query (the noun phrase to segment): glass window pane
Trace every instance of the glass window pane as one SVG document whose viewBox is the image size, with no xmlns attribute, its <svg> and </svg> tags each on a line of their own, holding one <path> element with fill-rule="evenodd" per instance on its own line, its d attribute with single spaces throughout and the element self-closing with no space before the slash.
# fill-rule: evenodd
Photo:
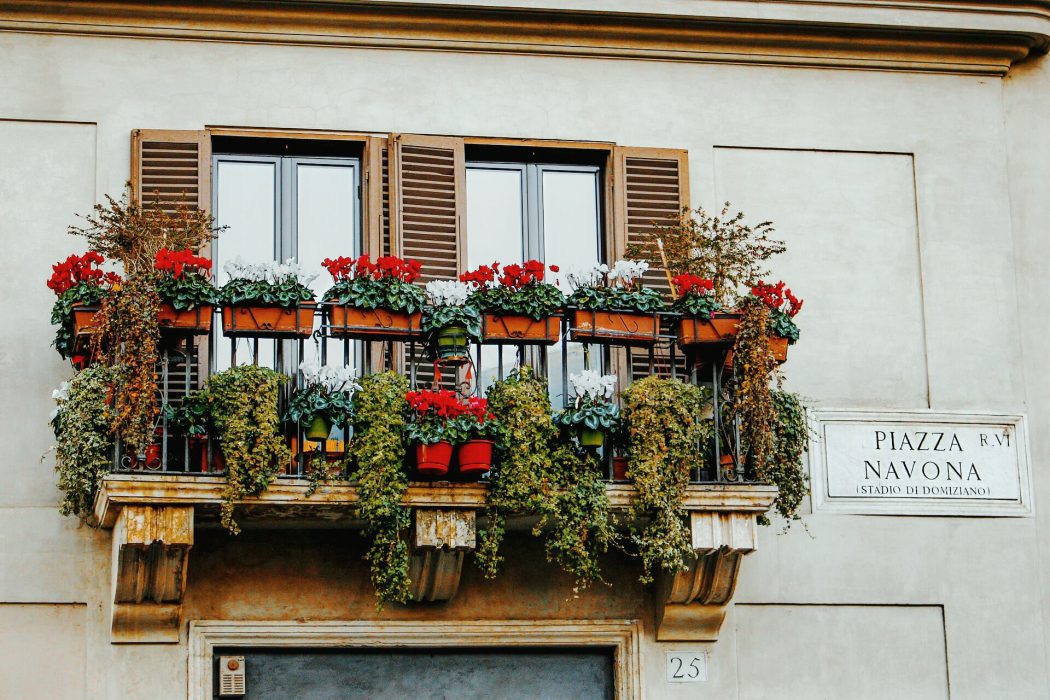
<svg viewBox="0 0 1050 700">
<path fill-rule="evenodd" d="M 239 257 L 247 262 L 266 262 L 274 259 L 276 234 L 275 229 L 277 199 L 275 162 L 259 162 L 218 160 L 216 168 L 216 202 L 215 213 L 217 225 L 225 228 L 215 241 L 214 250 L 216 282 L 221 286 L 230 278 L 222 269 L 225 262 Z M 216 333 L 214 372 L 230 367 L 230 347 L 232 342 Z M 274 367 L 274 341 L 259 340 L 259 365 Z M 254 340 L 242 339 L 237 342 L 237 364 L 252 363 Z"/>
<path fill-rule="evenodd" d="M 541 205 L 544 252 L 546 263 L 560 266 L 560 272 L 554 277 L 563 291 L 569 292 L 565 277 L 569 270 L 594 264 L 600 260 L 599 184 L 597 171 L 560 171 L 546 168 L 542 173 L 542 200 Z M 561 363 L 561 342 L 549 349 L 548 377 L 553 406 L 559 407 L 565 404 Z M 584 366 L 584 345 L 571 342 L 568 346 L 568 374 L 579 372 Z M 591 346 L 590 351 L 590 368 L 602 370 L 602 354 L 599 346 Z"/>
<path fill-rule="evenodd" d="M 503 264 L 523 262 L 524 241 L 523 198 L 524 168 L 520 166 L 509 166 L 505 168 L 467 167 L 467 268 L 472 269 L 498 261 Z M 478 381 L 482 393 L 498 376 L 500 352 L 498 346 L 483 346 Z M 501 349 L 504 374 L 516 364 L 515 348 L 508 346 Z"/>
<path fill-rule="evenodd" d="M 319 273 L 311 286 L 319 299 L 332 283 L 331 276 L 320 266 L 323 259 L 341 256 L 353 257 L 359 254 L 357 183 L 357 167 L 352 164 L 300 164 L 295 167 L 296 187 L 296 225 L 298 261 L 308 272 Z M 330 364 L 344 364 L 344 341 L 328 340 L 326 344 L 326 361 Z M 362 367 L 360 342 L 350 344 L 350 364 L 360 371 Z M 319 348 L 317 342 L 306 342 L 304 351 L 306 359 L 315 359 L 320 363 Z"/>
</svg>

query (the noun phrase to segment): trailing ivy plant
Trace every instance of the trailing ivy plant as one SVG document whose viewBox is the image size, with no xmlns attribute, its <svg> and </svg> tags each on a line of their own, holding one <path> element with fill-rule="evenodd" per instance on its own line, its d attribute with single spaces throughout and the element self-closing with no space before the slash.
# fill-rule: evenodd
<svg viewBox="0 0 1050 700">
<path fill-rule="evenodd" d="M 567 440 L 560 440 L 550 413 L 550 402 L 545 381 L 535 376 L 531 368 L 524 366 L 488 390 L 489 407 L 505 431 L 500 444 L 500 458 L 490 474 L 486 528 L 480 532 L 477 561 L 487 578 L 496 577 L 503 559 L 499 552 L 505 533 L 507 517 L 512 513 L 540 516 L 533 530 L 534 536 L 543 536 L 547 560 L 556 562 L 574 578 L 574 591 L 602 580 L 599 559 L 616 537 L 609 515 L 609 506 L 601 473 L 591 456 L 577 453 Z"/>
<path fill-rule="evenodd" d="M 63 515 L 75 514 L 84 517 L 91 513 L 95 494 L 103 478 L 111 469 L 113 442 L 111 434 L 113 413 L 110 403 L 115 373 L 111 367 L 97 365 L 81 371 L 70 382 L 68 388 L 56 391 L 54 395 L 59 404 L 52 421 L 56 436 L 56 469 L 59 479 L 58 487 L 65 493 L 59 509 Z"/>
<path fill-rule="evenodd" d="M 409 596 L 409 553 L 404 534 L 410 524 L 410 510 L 401 504 L 408 484 L 404 467 L 406 452 L 403 439 L 407 406 L 405 395 L 409 387 L 407 379 L 393 371 L 364 376 L 355 397 L 354 441 L 347 455 L 358 467 L 351 477 L 358 482 L 358 513 L 365 523 L 365 535 L 372 540 L 365 559 L 370 562 L 371 579 L 376 593 L 378 610 L 387 602 L 406 603 Z"/>
<path fill-rule="evenodd" d="M 702 458 L 698 448 L 710 439 L 710 423 L 697 420 L 710 400 L 709 392 L 702 388 L 675 380 L 651 376 L 634 383 L 623 394 L 623 417 L 627 441 L 628 477 L 634 481 L 637 494 L 630 511 L 631 521 L 649 520 L 645 527 L 633 527 L 631 537 L 639 552 L 643 566 L 642 583 L 650 583 L 658 570 L 673 573 L 686 569 L 694 556 L 683 502 L 692 469 L 698 466 Z"/>
<path fill-rule="evenodd" d="M 773 508 L 789 523 L 799 519 L 798 510 L 804 498 L 809 492 L 807 476 L 803 467 L 802 454 L 808 450 L 809 429 L 804 406 L 798 394 L 773 389 L 772 398 L 775 414 L 773 449 L 758 475 L 761 479 L 777 486 L 779 490 Z M 768 516 L 762 515 L 759 520 L 763 524 L 769 524 Z"/>
<path fill-rule="evenodd" d="M 233 518 L 235 501 L 244 497 L 258 494 L 267 488 L 282 466 L 288 463 L 291 456 L 283 436 L 278 408 L 278 391 L 288 377 L 269 369 L 253 365 L 240 365 L 214 375 L 208 379 L 205 388 L 211 408 L 211 415 L 227 467 L 227 483 L 220 511 L 221 524 L 232 534 L 238 534 L 240 530 Z"/>
<path fill-rule="evenodd" d="M 769 311 L 763 303 L 754 297 L 747 297 L 740 302 L 742 315 L 739 325 L 734 348 L 734 387 L 731 410 L 739 422 L 741 441 L 739 460 L 760 478 L 767 462 L 772 457 L 774 449 L 776 414 L 771 385 L 776 367 L 776 363 L 769 345 Z"/>
</svg>

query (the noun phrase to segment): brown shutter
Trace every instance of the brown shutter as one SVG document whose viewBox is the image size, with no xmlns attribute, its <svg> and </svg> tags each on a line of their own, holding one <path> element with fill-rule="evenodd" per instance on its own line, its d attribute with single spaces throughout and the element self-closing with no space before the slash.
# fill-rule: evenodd
<svg viewBox="0 0 1050 700">
<path fill-rule="evenodd" d="M 465 212 L 465 167 L 464 142 L 462 138 L 399 134 L 392 134 L 389 143 L 389 245 L 393 254 L 422 263 L 421 284 L 438 279 L 456 279 L 464 269 L 466 258 Z M 415 354 L 405 353 L 406 362 L 416 365 L 416 385 L 429 387 L 434 381 L 433 367 L 425 358 L 424 347 L 417 345 Z M 449 389 L 465 379 L 464 370 L 445 369 L 442 373 L 442 386 Z M 398 366 L 401 353 L 394 352 L 394 367 Z"/>
<path fill-rule="evenodd" d="M 210 209 L 210 187 L 211 153 L 210 136 L 207 131 L 142 129 L 132 131 L 131 168 L 131 178 L 133 195 L 137 201 L 151 201 L 156 198 L 168 210 L 174 210 L 177 204 L 185 202 L 205 210 Z"/>
<path fill-rule="evenodd" d="M 688 154 L 686 150 L 621 147 L 616 147 L 614 155 L 614 185 L 613 260 L 622 258 L 627 245 L 641 242 L 643 234 L 650 230 L 655 222 L 665 224 L 676 218 L 681 210 L 689 207 L 689 187 Z M 654 263 L 644 278 L 646 286 L 659 290 L 669 302 L 670 291 L 664 270 Z M 632 378 L 638 378 L 650 374 L 648 353 L 635 351 L 631 354 Z M 655 352 L 653 372 L 666 376 L 670 373 L 669 352 L 667 348 L 660 348 Z M 679 353 L 676 362 L 678 371 L 684 371 L 684 363 Z"/>
</svg>

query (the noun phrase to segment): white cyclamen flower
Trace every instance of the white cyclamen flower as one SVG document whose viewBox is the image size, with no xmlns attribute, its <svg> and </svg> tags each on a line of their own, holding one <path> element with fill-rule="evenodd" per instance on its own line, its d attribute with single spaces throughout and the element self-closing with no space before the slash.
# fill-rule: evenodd
<svg viewBox="0 0 1050 700">
<path fill-rule="evenodd" d="M 425 289 L 431 303 L 436 306 L 463 306 L 469 297 L 471 289 L 469 284 L 463 282 L 448 280 L 438 280 L 427 283 Z"/>
<path fill-rule="evenodd" d="M 641 277 L 649 268 L 649 263 L 644 261 L 621 260 L 616 262 L 609 274 L 611 278 L 621 280 L 625 285 L 629 285 L 636 279 Z"/>
<path fill-rule="evenodd" d="M 251 281 L 263 281 L 272 284 L 279 284 L 288 279 L 294 279 L 304 286 L 309 286 L 312 281 L 318 277 L 318 273 L 308 273 L 296 262 L 290 258 L 283 263 L 279 263 L 275 261 L 267 261 L 259 263 L 246 263 L 239 256 L 225 264 L 223 269 L 231 279 L 245 279 Z"/>
<path fill-rule="evenodd" d="M 609 267 L 604 264 L 595 264 L 587 268 L 574 268 L 566 272 L 566 279 L 571 289 L 575 290 L 583 288 L 593 288 L 601 286 L 605 276 L 609 271 Z"/>
<path fill-rule="evenodd" d="M 49 422 L 54 421 L 68 399 L 70 384 L 68 381 L 63 381 L 59 387 L 52 392 L 52 397 L 56 402 L 56 407 L 52 409 L 49 415 Z"/>
<path fill-rule="evenodd" d="M 300 364 L 299 369 L 304 378 L 305 386 L 321 385 L 327 393 L 344 392 L 352 394 L 361 388 L 356 381 L 356 371 L 352 367 L 332 365 L 319 365 L 316 360 L 305 360 Z"/>
<path fill-rule="evenodd" d="M 612 398 L 615 391 L 616 375 L 601 375 L 597 372 L 592 370 L 583 370 L 579 373 L 570 375 L 570 381 L 579 400 L 585 397 L 595 400 Z"/>
</svg>

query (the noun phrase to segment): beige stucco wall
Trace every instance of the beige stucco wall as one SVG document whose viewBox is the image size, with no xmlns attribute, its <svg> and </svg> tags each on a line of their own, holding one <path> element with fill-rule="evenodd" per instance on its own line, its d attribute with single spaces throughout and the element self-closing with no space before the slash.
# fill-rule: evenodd
<svg viewBox="0 0 1050 700">
<path fill-rule="evenodd" d="M 630 563 L 609 559 L 611 586 L 573 600 L 567 584 L 527 541 L 501 581 L 486 584 L 472 569 L 453 604 L 384 612 L 384 618 L 642 618 L 647 629 L 641 658 L 649 698 L 947 697 L 968 698 L 1048 698 L 1044 604 L 1050 539 L 1043 510 L 1050 445 L 1044 315 L 1050 137 L 1043 121 L 1050 103 L 1047 61 L 1018 66 L 1006 81 L 990 77 L 563 58 L 0 34 L 0 235 L 8 252 L 0 258 L 0 294 L 6 331 L 0 338 L 0 432 L 8 449 L 0 506 L 0 653 L 20 653 L 0 671 L 0 697 L 22 697 L 41 690 L 39 671 L 60 654 L 69 698 L 178 698 L 186 692 L 186 645 L 115 646 L 108 643 L 109 536 L 60 517 L 48 458 L 50 390 L 69 374 L 49 344 L 47 273 L 76 243 L 62 232 L 73 216 L 128 179 L 130 129 L 234 125 L 607 140 L 627 145 L 689 148 L 693 201 L 711 206 L 730 198 L 756 219 L 773 219 L 792 248 L 777 270 L 807 300 L 801 341 L 787 367 L 790 385 L 817 406 L 1027 412 L 1030 418 L 1036 517 L 1011 519 L 890 517 L 815 514 L 783 536 L 776 527 L 763 530 L 758 552 L 747 559 L 733 609 L 717 644 L 660 645 L 651 640 L 652 610 Z M 375 617 L 355 533 L 247 533 L 235 541 L 218 532 L 198 532 L 183 619 L 354 619 Z M 663 650 L 702 647 L 711 651 L 710 682 L 677 687 L 664 684 Z"/>
</svg>

